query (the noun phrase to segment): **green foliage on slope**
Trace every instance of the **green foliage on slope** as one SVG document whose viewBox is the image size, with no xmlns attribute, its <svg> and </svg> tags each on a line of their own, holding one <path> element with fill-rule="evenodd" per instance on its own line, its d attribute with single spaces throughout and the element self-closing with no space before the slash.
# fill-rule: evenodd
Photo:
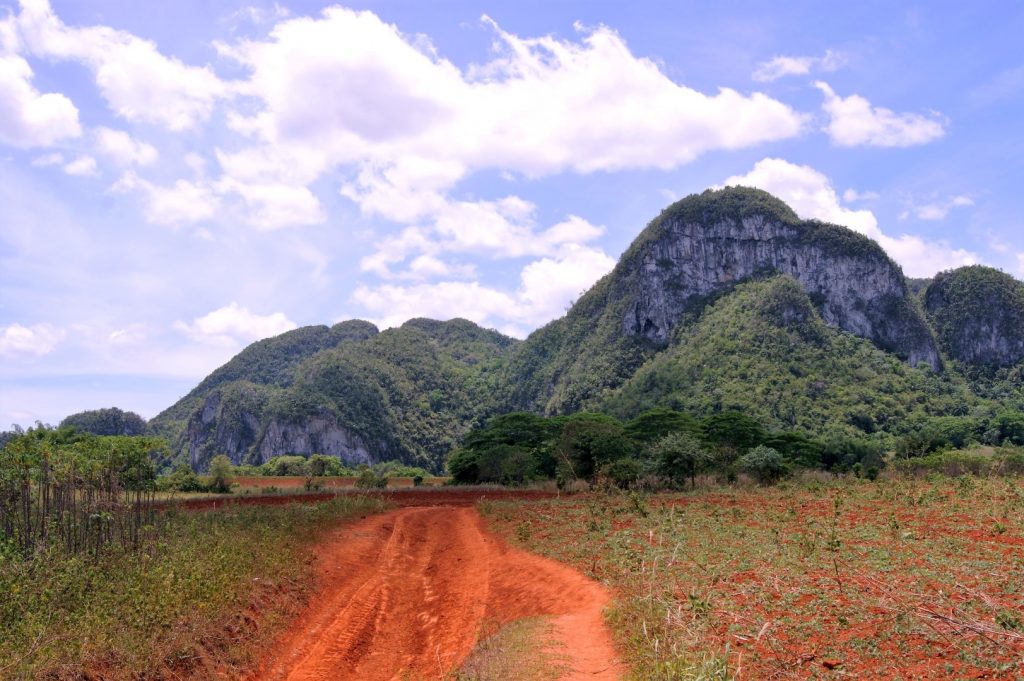
<svg viewBox="0 0 1024 681">
<path fill-rule="evenodd" d="M 254 448 L 266 435 L 271 424 L 301 428 L 312 420 L 321 420 L 341 427 L 364 443 L 374 460 L 397 459 L 434 470 L 472 425 L 493 413 L 500 366 L 515 340 L 462 319 L 441 322 L 414 318 L 399 328 L 379 332 L 363 321 L 337 325 L 332 331 L 340 328 L 361 332 L 349 334 L 332 347 L 302 356 L 322 341 L 322 332 L 311 326 L 310 337 L 320 337 L 321 341 L 296 343 L 307 335 L 291 337 L 287 346 L 292 351 L 279 361 L 273 361 L 275 344 L 262 341 L 245 350 L 228 365 L 232 371 L 218 370 L 178 404 L 160 416 L 165 428 L 174 429 L 175 450 L 181 459 L 187 455 L 192 438 L 193 459 L 201 470 L 226 444 L 248 450 L 236 460 L 257 465 L 263 462 L 263 455 Z M 201 419 L 194 418 L 208 404 L 217 410 L 218 418 L 201 426 Z M 186 432 L 186 423 L 192 417 L 191 432 Z M 212 380 L 240 376 L 232 380 Z M 280 451 L 275 454 L 304 452 Z"/>
<path fill-rule="evenodd" d="M 83 411 L 67 417 L 61 421 L 60 427 L 71 427 L 79 431 L 105 436 L 123 435 L 130 436 L 138 436 L 145 435 L 147 431 L 147 425 L 144 419 L 133 412 L 127 412 L 114 407 L 104 409 Z"/>
<path fill-rule="evenodd" d="M 995 368 L 1017 364 L 1024 356 L 1024 283 L 999 270 L 983 266 L 970 266 L 939 273 L 924 292 L 925 307 L 944 351 L 953 358 L 969 365 Z"/>
<path fill-rule="evenodd" d="M 801 430 L 812 433 L 840 432 L 849 435 L 902 432 L 913 420 L 935 415 L 964 415 L 978 402 L 960 377 L 910 367 L 868 342 L 824 325 L 803 289 L 791 278 L 783 276 L 740 284 L 733 293 L 714 303 L 694 326 L 680 329 L 672 345 L 639 370 L 616 394 L 608 396 L 601 404 L 611 413 L 626 419 L 658 405 L 701 415 L 733 410 L 749 414 L 773 430 Z"/>
</svg>

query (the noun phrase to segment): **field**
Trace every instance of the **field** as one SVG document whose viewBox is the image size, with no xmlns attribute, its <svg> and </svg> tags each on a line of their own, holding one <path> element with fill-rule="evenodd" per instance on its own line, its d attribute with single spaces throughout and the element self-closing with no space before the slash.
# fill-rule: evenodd
<svg viewBox="0 0 1024 681">
<path fill-rule="evenodd" d="M 784 484 L 775 488 L 710 488 L 686 494 L 647 496 L 628 493 L 600 493 L 529 502 L 484 502 L 480 506 L 491 528 L 527 549 L 569 564 L 611 587 L 618 597 L 608 616 L 617 641 L 637 679 L 777 679 L 785 678 L 930 679 L 1024 678 L 1024 492 L 1018 479 L 937 477 L 928 480 L 898 479 L 873 482 L 854 480 Z"/>
</svg>

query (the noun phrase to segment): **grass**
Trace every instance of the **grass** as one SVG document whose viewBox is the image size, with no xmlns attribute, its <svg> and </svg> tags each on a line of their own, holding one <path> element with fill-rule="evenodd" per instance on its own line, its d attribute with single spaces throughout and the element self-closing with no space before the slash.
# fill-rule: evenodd
<svg viewBox="0 0 1024 681">
<path fill-rule="evenodd" d="M 311 546 L 323 530 L 351 517 L 383 510 L 383 500 L 362 495 L 347 495 L 325 503 L 264 507 L 241 507 L 202 513 L 168 512 L 161 516 L 162 529 L 139 554 L 111 550 L 97 557 L 39 554 L 29 561 L 0 555 L 0 679 L 76 678 L 131 679 L 236 677 L 253 663 L 258 650 L 303 603 L 311 588 Z"/>
<path fill-rule="evenodd" d="M 490 502 L 480 505 L 492 528 L 528 549 L 562 561 L 611 586 L 617 598 L 607 618 L 636 679 L 905 678 L 1021 678 L 1024 672 L 1024 493 L 1018 479 L 962 477 L 955 479 L 934 475 L 926 479 L 856 480 L 784 484 L 773 488 L 704 488 L 691 493 L 651 496 L 602 492 L 540 501 Z"/>
<path fill-rule="evenodd" d="M 567 665 L 560 656 L 553 640 L 553 628 L 549 617 L 532 617 L 514 621 L 503 626 L 494 625 L 487 631 L 482 632 L 479 641 L 459 670 L 449 677 L 452 681 L 555 681 L 567 672 Z"/>
</svg>

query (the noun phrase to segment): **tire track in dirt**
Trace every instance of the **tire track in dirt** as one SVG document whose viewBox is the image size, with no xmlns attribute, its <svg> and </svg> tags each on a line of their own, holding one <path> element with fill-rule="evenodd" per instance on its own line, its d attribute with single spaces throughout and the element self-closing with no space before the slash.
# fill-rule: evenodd
<svg viewBox="0 0 1024 681">
<path fill-rule="evenodd" d="M 609 599 L 603 588 L 567 566 L 509 547 L 485 531 L 482 520 L 474 508 L 433 507 L 401 509 L 369 518 L 336 531 L 318 548 L 317 564 L 320 583 L 313 603 L 288 631 L 253 679 L 257 681 L 280 681 L 438 679 L 454 669 L 468 656 L 484 623 L 506 623 L 527 616 L 552 616 L 555 648 L 570 670 L 563 679 L 618 680 L 622 671 L 601 614 Z"/>
</svg>

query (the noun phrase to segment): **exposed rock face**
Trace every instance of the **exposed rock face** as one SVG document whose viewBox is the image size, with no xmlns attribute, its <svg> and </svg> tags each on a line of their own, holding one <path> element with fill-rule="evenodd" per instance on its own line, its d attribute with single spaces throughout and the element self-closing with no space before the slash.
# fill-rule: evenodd
<svg viewBox="0 0 1024 681">
<path fill-rule="evenodd" d="M 1000 367 L 1014 365 L 1024 360 L 1024 283 L 1001 271 L 981 266 L 971 266 L 940 273 L 925 291 L 925 309 L 932 320 L 944 349 L 952 358 L 971 365 Z"/>
<path fill-rule="evenodd" d="M 632 256 L 632 264 L 638 271 L 622 321 L 622 333 L 642 336 L 657 344 L 668 344 L 675 327 L 688 311 L 701 308 L 706 301 L 730 289 L 736 283 L 765 273 L 785 273 L 796 279 L 812 298 L 826 323 L 870 340 L 914 365 L 924 361 L 937 370 L 941 365 L 935 341 L 922 314 L 913 303 L 901 271 L 876 244 L 843 228 L 764 214 L 754 214 L 741 217 L 723 216 L 711 223 L 697 221 L 687 210 L 674 215 L 670 209 Z M 755 190 L 725 189 L 720 192 L 750 192 Z"/>
<path fill-rule="evenodd" d="M 337 457 L 347 464 L 371 463 L 372 459 L 368 448 L 361 438 L 342 426 L 328 413 L 305 419 L 300 423 L 290 423 L 273 418 L 263 427 L 264 415 L 259 392 L 241 389 L 225 394 L 220 390 L 213 391 L 189 420 L 187 428 L 187 449 L 190 466 L 198 470 L 204 469 L 213 455 L 224 453 L 236 464 L 247 463 L 258 465 L 280 454 L 310 455 L 314 453 Z"/>
<path fill-rule="evenodd" d="M 303 455 L 317 453 L 339 457 L 344 463 L 352 465 L 372 463 L 370 452 L 361 438 L 339 425 L 335 419 L 329 416 L 322 416 L 307 419 L 300 424 L 289 424 L 274 420 L 269 423 L 257 447 L 261 461 L 265 461 L 284 452 Z"/>
</svg>

